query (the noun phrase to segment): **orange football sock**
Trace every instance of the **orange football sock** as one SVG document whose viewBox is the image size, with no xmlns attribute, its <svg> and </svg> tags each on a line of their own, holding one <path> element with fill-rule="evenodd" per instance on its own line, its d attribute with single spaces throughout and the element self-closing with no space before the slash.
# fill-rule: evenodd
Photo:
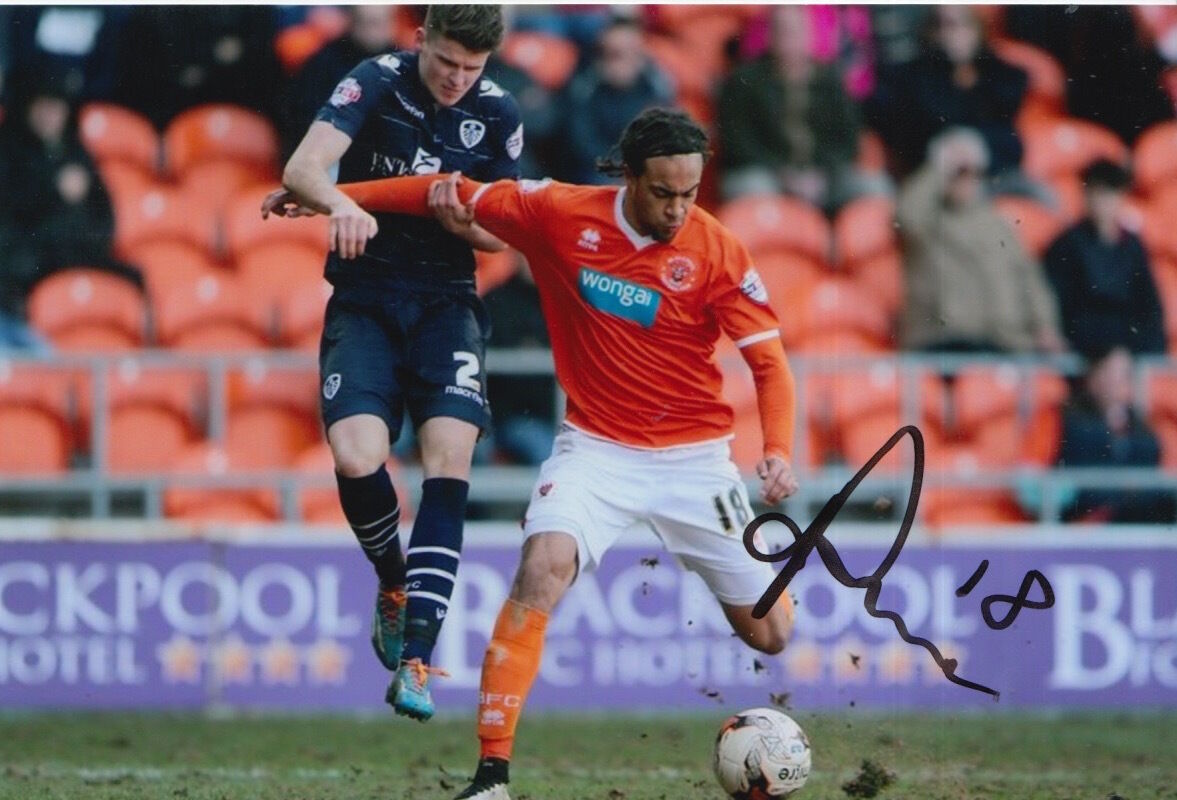
<svg viewBox="0 0 1177 800">
<path fill-rule="evenodd" d="M 493 757 L 510 760 L 516 729 L 523 705 L 539 670 L 548 615 L 508 598 L 501 610 L 483 661 L 479 703 L 478 732 L 481 745 L 481 758 Z"/>
</svg>

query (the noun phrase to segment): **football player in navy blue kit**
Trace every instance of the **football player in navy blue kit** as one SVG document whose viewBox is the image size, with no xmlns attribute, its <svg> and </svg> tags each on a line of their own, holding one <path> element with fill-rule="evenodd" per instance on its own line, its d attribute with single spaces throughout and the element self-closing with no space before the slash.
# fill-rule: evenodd
<svg viewBox="0 0 1177 800">
<path fill-rule="evenodd" d="M 503 22 L 499 6 L 431 6 L 418 36 L 419 53 L 395 52 L 363 61 L 338 84 L 286 166 L 282 183 L 319 212 L 329 215 L 331 240 L 325 275 L 335 288 L 327 307 L 320 356 L 323 420 L 334 459 L 342 509 L 379 579 L 372 639 L 378 658 L 394 675 L 385 697 L 397 712 L 425 722 L 435 711 L 427 686 L 431 654 L 445 616 L 459 562 L 472 452 L 479 434 L 490 422 L 483 360 L 489 322 L 475 291 L 473 250 L 498 251 L 506 246 L 476 224 L 465 221 L 438 195 L 433 220 L 388 214 L 369 215 L 335 187 L 332 171 L 338 165 L 337 182 L 458 171 L 485 182 L 517 177 L 524 135 L 515 99 L 482 74 L 489 55 L 503 40 Z M 384 463 L 398 436 L 406 407 L 419 438 L 425 479 L 408 552 L 403 556 L 398 535 L 399 504 Z"/>
</svg>

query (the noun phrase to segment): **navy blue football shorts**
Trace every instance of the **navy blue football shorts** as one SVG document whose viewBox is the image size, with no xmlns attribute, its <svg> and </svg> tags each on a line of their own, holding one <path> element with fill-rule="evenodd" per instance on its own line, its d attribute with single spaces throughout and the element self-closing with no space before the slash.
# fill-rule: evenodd
<svg viewBox="0 0 1177 800">
<path fill-rule="evenodd" d="M 392 442 L 398 440 L 406 407 L 415 429 L 434 416 L 452 417 L 472 423 L 485 432 L 491 421 L 484 357 L 490 330 L 488 314 L 470 282 L 440 289 L 407 287 L 391 292 L 372 292 L 370 297 L 337 290 L 328 302 L 320 348 L 321 409 L 324 426 L 328 429 L 334 422 L 358 414 L 373 414 L 386 421 Z"/>
</svg>

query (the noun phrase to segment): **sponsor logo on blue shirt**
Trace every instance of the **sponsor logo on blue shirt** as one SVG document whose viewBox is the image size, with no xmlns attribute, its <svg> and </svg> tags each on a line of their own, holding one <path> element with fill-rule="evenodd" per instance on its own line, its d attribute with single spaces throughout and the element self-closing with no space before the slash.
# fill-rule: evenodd
<svg viewBox="0 0 1177 800">
<path fill-rule="evenodd" d="M 581 297 L 591 306 L 597 310 L 635 322 L 647 328 L 653 326 L 662 297 L 660 293 L 644 286 L 581 266 L 579 274 L 579 289 Z"/>
</svg>

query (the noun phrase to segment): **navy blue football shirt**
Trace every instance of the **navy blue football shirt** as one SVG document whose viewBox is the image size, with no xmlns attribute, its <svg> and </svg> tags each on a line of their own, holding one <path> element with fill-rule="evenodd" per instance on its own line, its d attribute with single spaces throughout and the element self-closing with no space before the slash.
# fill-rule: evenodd
<svg viewBox="0 0 1177 800">
<path fill-rule="evenodd" d="M 519 178 L 519 158 L 523 145 L 523 128 L 515 99 L 485 76 L 453 107 L 440 107 L 420 79 L 417 53 L 398 52 L 367 59 L 351 71 L 337 86 L 316 117 L 350 136 L 353 142 L 340 161 L 338 183 L 402 176 L 459 171 L 480 182 Z M 443 281 L 471 277 L 475 266 L 471 245 L 445 230 L 436 220 L 403 215 L 377 213 L 379 232 L 367 245 L 365 255 L 350 261 L 329 255 L 325 276 L 338 287 L 378 287 L 392 276 L 435 277 Z"/>
</svg>

